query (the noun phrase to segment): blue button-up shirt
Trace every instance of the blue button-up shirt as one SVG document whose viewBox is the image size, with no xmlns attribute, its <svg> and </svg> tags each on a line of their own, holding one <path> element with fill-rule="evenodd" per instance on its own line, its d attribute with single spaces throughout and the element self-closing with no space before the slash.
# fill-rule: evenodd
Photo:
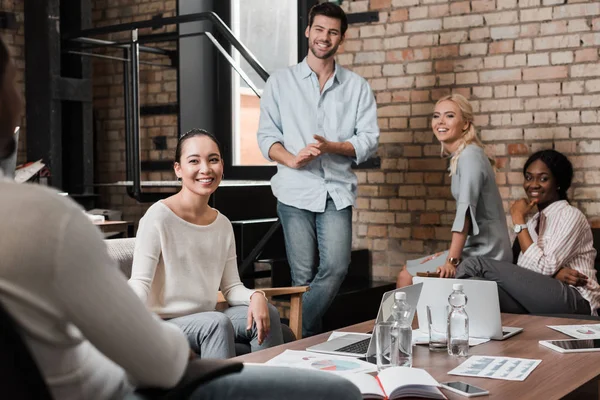
<svg viewBox="0 0 600 400">
<path fill-rule="evenodd" d="M 276 173 L 271 180 L 272 190 L 277 199 L 284 204 L 314 212 L 324 212 L 328 193 L 338 210 L 354 204 L 356 196 L 357 178 L 351 168 L 352 162 L 360 163 L 365 161 L 377 150 L 379 133 L 375 98 L 366 80 L 336 63 L 334 73 L 325 85 L 321 94 L 317 75 L 312 71 L 305 58 L 300 64 L 273 73 L 266 83 L 260 103 L 261 111 L 258 132 L 258 143 L 263 156 L 271 161 L 268 152 L 272 145 L 279 142 L 294 156 L 310 143 L 316 142 L 312 135 L 318 134 L 333 142 L 350 142 L 355 150 L 356 158 L 333 154 L 323 154 L 302 168 L 294 169 L 278 164 Z"/>
</svg>

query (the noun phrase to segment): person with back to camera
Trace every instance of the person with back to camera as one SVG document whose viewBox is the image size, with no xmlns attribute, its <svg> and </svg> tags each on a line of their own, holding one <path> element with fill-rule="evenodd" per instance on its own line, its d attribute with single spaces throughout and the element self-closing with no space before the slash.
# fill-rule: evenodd
<svg viewBox="0 0 600 400">
<path fill-rule="evenodd" d="M 187 335 L 193 350 L 203 358 L 229 358 L 235 356 L 235 339 L 251 343 L 252 352 L 283 343 L 279 313 L 273 305 L 269 304 L 261 291 L 246 289 L 241 282 L 238 273 L 234 233 L 230 220 L 208 205 L 210 196 L 216 191 L 222 179 L 224 165 L 220 145 L 213 135 L 201 129 L 193 129 L 185 134 L 178 140 L 174 165 L 175 173 L 183 185 L 178 193 L 152 205 L 140 221 L 135 247 L 131 276 L 129 284 L 139 297 L 160 316 L 179 326 Z M 221 312 L 215 310 L 219 288 L 231 307 Z"/>
<path fill-rule="evenodd" d="M 573 179 L 573 168 L 567 157 L 554 150 L 543 150 L 530 155 L 523 168 L 524 188 L 527 198 L 518 199 L 511 207 L 510 211 L 520 250 L 517 266 L 510 262 L 493 260 L 482 257 L 468 258 L 458 267 L 457 278 L 480 278 L 497 282 L 501 311 L 511 313 L 525 313 L 554 314 L 559 313 L 596 315 L 600 305 L 600 291 L 594 266 L 596 251 L 593 246 L 593 237 L 588 221 L 582 212 L 569 204 L 567 193 Z M 539 211 L 527 222 L 527 216 L 534 207 Z"/>
<path fill-rule="evenodd" d="M 308 40 L 309 52 L 301 63 L 273 73 L 266 83 L 260 105 L 261 110 L 257 139 L 264 158 L 277 162 L 277 172 L 271 180 L 273 193 L 277 199 L 277 212 L 283 228 L 287 257 L 290 267 L 293 286 L 310 286 L 310 291 L 303 294 L 302 311 L 302 336 L 307 337 L 321 332 L 323 316 L 335 298 L 349 268 L 352 242 L 352 207 L 356 199 L 357 179 L 351 167 L 353 162 L 359 164 L 367 160 L 377 149 L 379 133 L 376 104 L 373 93 L 366 80 L 336 63 L 334 57 L 343 40 L 348 25 L 346 15 L 340 7 L 327 1 L 311 8 L 305 35 Z"/>
<path fill-rule="evenodd" d="M 455 277 L 456 268 L 464 257 L 480 255 L 499 260 L 509 261 L 512 254 L 505 215 L 499 191 L 495 181 L 494 162 L 485 154 L 483 145 L 477 135 L 474 124 L 472 107 L 468 100 L 458 93 L 442 97 L 436 104 L 431 123 L 433 133 L 442 145 L 442 154 L 450 157 L 451 192 L 456 202 L 456 213 L 452 229 L 452 237 L 449 250 L 415 261 L 410 261 L 402 268 L 397 278 L 397 286 L 402 287 L 412 284 L 412 274 L 423 272 L 438 272 L 440 277 Z"/>
<path fill-rule="evenodd" d="M 160 320 L 148 311 L 128 286 L 126 280 L 108 254 L 101 233 L 88 219 L 77 204 L 47 187 L 13 182 L 4 177 L 0 179 L 0 255 L 0 303 L 15 321 L 17 328 L 54 400 L 91 400 L 124 399 L 137 387 L 172 388 L 180 380 L 192 355 L 186 337 L 177 326 Z M 362 398 L 358 390 L 343 378 L 314 371 L 248 366 L 240 372 L 223 376 L 198 386 L 189 398 L 194 399 L 303 399 Z M 10 157 L 16 149 L 13 132 L 20 117 L 22 103 L 15 82 L 16 70 L 4 41 L 0 38 L 0 161 Z M 9 393 L 3 392 L 6 398 L 12 398 Z"/>
</svg>

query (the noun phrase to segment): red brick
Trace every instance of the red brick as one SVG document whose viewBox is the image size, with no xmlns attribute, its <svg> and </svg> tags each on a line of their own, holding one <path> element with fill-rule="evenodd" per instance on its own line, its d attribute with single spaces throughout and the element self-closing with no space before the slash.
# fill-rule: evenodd
<svg viewBox="0 0 600 400">
<path fill-rule="evenodd" d="M 435 47 L 431 49 L 431 58 L 434 59 L 444 58 L 457 57 L 459 56 L 459 49 L 458 45 L 449 45 L 443 46 Z"/>
<path fill-rule="evenodd" d="M 408 9 L 398 9 L 400 10 L 395 10 L 390 13 L 390 16 L 389 21 L 392 22 L 399 22 L 408 20 Z"/>
<path fill-rule="evenodd" d="M 450 12 L 452 15 L 456 15 L 469 14 L 471 11 L 470 2 L 468 1 L 462 1 L 458 2 L 452 2 L 450 6 Z"/>
<path fill-rule="evenodd" d="M 369 225 L 368 228 L 366 237 L 386 237 L 388 232 L 387 226 L 383 225 Z"/>
<path fill-rule="evenodd" d="M 410 94 L 410 101 L 413 102 L 426 102 L 429 100 L 429 96 L 430 92 L 426 90 L 424 91 L 411 91 Z"/>
<path fill-rule="evenodd" d="M 412 237 L 416 239 L 425 239 L 423 240 L 433 239 L 435 236 L 435 229 L 432 227 L 413 227 L 412 230 Z"/>
<path fill-rule="evenodd" d="M 440 217 L 439 213 L 422 213 L 419 218 L 419 223 L 422 225 L 436 225 L 440 224 Z"/>
<path fill-rule="evenodd" d="M 522 143 L 515 143 L 511 144 L 508 144 L 508 153 L 511 155 L 516 155 L 514 154 L 521 155 L 525 155 L 529 154 L 529 148 L 526 144 Z"/>
<path fill-rule="evenodd" d="M 568 75 L 568 66 L 557 66 L 555 67 L 548 67 L 526 68 L 523 71 L 523 80 L 545 80 L 566 78 Z"/>
<path fill-rule="evenodd" d="M 515 41 L 509 40 L 505 40 L 507 41 L 502 41 L 490 43 L 489 48 L 489 52 L 490 54 L 511 53 L 513 52 L 514 42 Z"/>
<path fill-rule="evenodd" d="M 390 8 L 391 6 L 391 0 L 370 0 L 370 9 L 372 10 L 376 10 Z"/>
</svg>

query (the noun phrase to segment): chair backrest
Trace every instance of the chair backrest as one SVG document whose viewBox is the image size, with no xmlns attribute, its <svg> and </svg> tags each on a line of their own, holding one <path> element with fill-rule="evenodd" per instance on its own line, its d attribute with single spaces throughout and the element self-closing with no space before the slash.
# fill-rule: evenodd
<svg viewBox="0 0 600 400">
<path fill-rule="evenodd" d="M 0 397 L 9 399 L 36 400 L 51 400 L 52 396 L 39 369 L 21 335 L 20 329 L 15 321 L 1 303 L 0 305 L 0 381 L 2 381 L 0 388 Z"/>
<path fill-rule="evenodd" d="M 109 239 L 105 241 L 109 255 L 117 264 L 122 273 L 128 278 L 130 279 L 135 245 L 135 238 L 123 238 L 121 239 Z"/>
<path fill-rule="evenodd" d="M 595 248 L 597 252 L 595 262 L 595 268 L 597 271 L 597 277 L 600 278 L 600 228 L 592 228 L 593 242 L 594 248 Z"/>
</svg>

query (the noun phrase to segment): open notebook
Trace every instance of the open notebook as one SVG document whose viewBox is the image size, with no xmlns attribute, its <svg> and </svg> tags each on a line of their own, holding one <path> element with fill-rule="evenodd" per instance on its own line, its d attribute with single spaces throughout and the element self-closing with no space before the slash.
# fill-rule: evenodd
<svg viewBox="0 0 600 400">
<path fill-rule="evenodd" d="M 410 398 L 447 399 L 439 389 L 440 385 L 428 372 L 422 369 L 403 367 L 390 367 L 380 372 L 376 377 L 366 374 L 349 374 L 344 376 L 358 387 L 362 394 L 364 399 L 391 399 Z"/>
</svg>

